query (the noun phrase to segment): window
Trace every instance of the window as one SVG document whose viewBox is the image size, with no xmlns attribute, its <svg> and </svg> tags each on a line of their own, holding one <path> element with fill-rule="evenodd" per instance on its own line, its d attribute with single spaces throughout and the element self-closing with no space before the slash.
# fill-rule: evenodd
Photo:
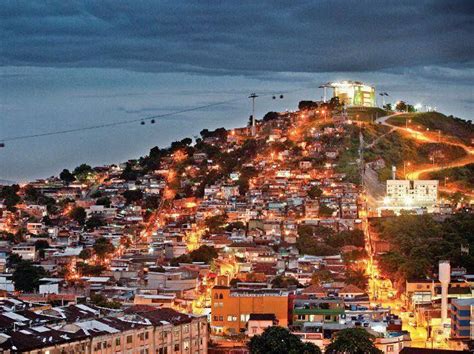
<svg viewBox="0 0 474 354">
<path fill-rule="evenodd" d="M 218 316 L 214 315 L 213 318 L 214 321 L 218 321 Z"/>
<path fill-rule="evenodd" d="M 393 352 L 394 350 L 394 346 L 392 345 L 388 345 L 387 348 L 387 352 Z"/>
<path fill-rule="evenodd" d="M 189 341 L 184 341 L 183 344 L 183 350 L 188 351 L 189 349 Z"/>
<path fill-rule="evenodd" d="M 185 333 L 189 333 L 189 325 L 185 325 L 184 327 L 183 325 L 183 332 Z"/>
<path fill-rule="evenodd" d="M 174 350 L 175 352 L 180 350 L 180 346 L 179 343 L 175 343 L 174 346 Z"/>
<path fill-rule="evenodd" d="M 223 316 L 219 316 L 219 321 L 223 321 Z"/>
<path fill-rule="evenodd" d="M 219 297 L 219 299 L 223 299 L 223 294 L 220 294 Z"/>
<path fill-rule="evenodd" d="M 121 338 L 119 337 L 118 336 L 115 340 L 115 344 L 116 346 L 120 346 L 121 344 Z"/>
<path fill-rule="evenodd" d="M 127 336 L 127 340 L 126 338 L 127 344 L 131 344 L 133 341 L 133 337 L 134 336 L 131 335 Z"/>
<path fill-rule="evenodd" d="M 145 332 L 144 336 L 147 341 L 149 338 L 149 332 Z"/>
<path fill-rule="evenodd" d="M 249 318 L 249 314 L 241 314 L 240 317 L 240 321 L 243 322 L 247 322 Z"/>
</svg>

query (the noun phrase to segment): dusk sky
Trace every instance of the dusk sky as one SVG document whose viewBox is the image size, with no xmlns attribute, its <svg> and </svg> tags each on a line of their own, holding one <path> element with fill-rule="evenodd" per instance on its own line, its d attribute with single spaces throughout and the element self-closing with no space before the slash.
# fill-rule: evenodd
<svg viewBox="0 0 474 354">
<path fill-rule="evenodd" d="M 320 83 L 340 79 L 359 80 L 375 85 L 377 90 L 390 93 L 389 101 L 403 100 L 434 106 L 443 113 L 473 120 L 474 96 L 474 1 L 237 1 L 41 1 L 3 1 L 0 7 L 1 64 L 0 83 L 0 142 L 5 141 L 5 147 L 0 150 L 0 179 L 20 181 L 57 174 L 64 168 L 73 168 L 83 162 L 95 165 L 119 162 L 144 155 L 155 145 L 163 147 L 175 140 L 196 135 L 204 128 L 245 126 L 251 109 L 247 95 L 252 92 L 265 95 L 285 93 L 284 100 L 273 100 L 268 96 L 257 99 L 257 117 L 271 110 L 295 109 L 301 99 L 321 99 Z M 142 126 L 138 123 L 110 128 L 37 138 L 9 141 L 13 137 L 82 127 L 150 116 L 228 100 L 235 101 L 210 108 L 158 119 L 156 124 Z"/>
</svg>

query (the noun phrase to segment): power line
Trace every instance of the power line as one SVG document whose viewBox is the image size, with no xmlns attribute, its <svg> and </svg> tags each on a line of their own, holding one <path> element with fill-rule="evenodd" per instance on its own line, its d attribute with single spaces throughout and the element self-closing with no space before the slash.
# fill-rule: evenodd
<svg viewBox="0 0 474 354">
<path fill-rule="evenodd" d="M 239 101 L 246 99 L 246 96 L 241 97 L 229 100 L 217 102 L 175 111 L 156 115 L 113 122 L 93 125 L 83 127 L 60 130 L 41 133 L 8 137 L 0 138 L 1 144 L 12 141 L 16 141 L 49 136 L 60 135 L 72 133 L 106 128 L 130 124 L 139 122 L 152 121 L 154 124 L 154 119 L 167 117 L 189 112 L 200 110 L 202 109 Z M 286 94 L 310 89 L 312 88 L 301 88 L 283 92 Z M 271 97 L 273 94 L 262 94 L 261 97 Z"/>
</svg>

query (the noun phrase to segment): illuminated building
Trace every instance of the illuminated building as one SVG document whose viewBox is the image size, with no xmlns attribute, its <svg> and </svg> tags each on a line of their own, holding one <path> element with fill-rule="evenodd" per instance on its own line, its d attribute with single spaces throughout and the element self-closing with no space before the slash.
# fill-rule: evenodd
<svg viewBox="0 0 474 354">
<path fill-rule="evenodd" d="M 412 207 L 433 205 L 437 203 L 438 187 L 438 180 L 417 180 L 413 181 L 409 180 L 386 180 L 386 204 L 394 205 L 413 206 Z"/>
<path fill-rule="evenodd" d="M 280 326 L 287 327 L 288 323 L 288 310 L 289 292 L 280 289 L 260 288 L 234 288 L 224 285 L 217 285 L 212 288 L 211 297 L 211 333 L 221 335 L 236 335 L 245 332 L 247 324 L 250 318 L 251 314 L 274 314 Z"/>
<path fill-rule="evenodd" d="M 343 81 L 339 82 L 330 82 L 325 84 L 321 86 L 326 92 L 326 88 L 333 88 L 333 97 L 339 97 L 340 102 L 345 104 L 347 106 L 372 107 L 376 106 L 375 87 L 356 81 Z M 326 101 L 326 93 L 324 99 Z"/>
</svg>

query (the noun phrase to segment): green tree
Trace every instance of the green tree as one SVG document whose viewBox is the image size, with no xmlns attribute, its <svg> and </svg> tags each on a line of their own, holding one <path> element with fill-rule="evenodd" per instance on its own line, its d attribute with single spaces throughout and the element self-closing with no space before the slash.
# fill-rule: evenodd
<svg viewBox="0 0 474 354">
<path fill-rule="evenodd" d="M 106 299 L 108 298 L 102 294 L 98 293 L 95 294 L 91 295 L 90 299 L 92 304 L 97 305 L 95 306 L 101 307 L 115 309 L 120 309 L 121 307 L 121 303 L 116 301 Z"/>
<path fill-rule="evenodd" d="M 143 198 L 143 192 L 140 190 L 128 190 L 122 193 L 123 197 L 126 199 L 126 203 L 129 204 L 139 201 Z"/>
<path fill-rule="evenodd" d="M 123 171 L 122 170 L 121 179 L 128 181 L 134 181 L 136 180 L 138 176 L 138 172 L 133 169 L 131 164 L 127 162 L 125 167 Z"/>
<path fill-rule="evenodd" d="M 94 172 L 94 171 L 90 165 L 85 164 L 81 164 L 74 169 L 73 174 L 78 180 L 83 181 L 91 174 Z"/>
<path fill-rule="evenodd" d="M 330 271 L 326 269 L 319 269 L 312 273 L 311 284 L 320 286 L 321 285 L 326 282 L 332 281 L 334 277 Z"/>
<path fill-rule="evenodd" d="M 37 240 L 35 243 L 35 250 L 40 254 L 38 255 L 42 258 L 44 258 L 45 254 L 44 250 L 50 247 L 48 241 L 44 240 Z"/>
<path fill-rule="evenodd" d="M 271 283 L 273 288 L 287 288 L 291 286 L 297 286 L 297 287 L 301 286 L 297 279 L 291 276 L 287 276 L 279 275 L 274 278 Z"/>
<path fill-rule="evenodd" d="M 216 233 L 221 232 L 223 231 L 223 227 L 228 217 L 224 214 L 220 214 L 215 216 L 209 217 L 205 220 L 206 227 L 208 228 L 210 233 Z"/>
<path fill-rule="evenodd" d="M 150 210 L 156 209 L 160 206 L 160 202 L 161 200 L 160 196 L 156 195 L 151 195 L 145 198 L 145 208 L 148 209 L 152 209 Z"/>
<path fill-rule="evenodd" d="M 92 215 L 85 223 L 85 228 L 87 231 L 91 231 L 102 226 L 108 225 L 107 224 L 104 219 L 100 216 L 96 215 Z"/>
<path fill-rule="evenodd" d="M 218 254 L 215 248 L 210 246 L 204 245 L 203 245 L 189 253 L 192 261 L 195 262 L 203 262 L 207 264 L 208 264 L 214 259 L 218 257 Z"/>
<path fill-rule="evenodd" d="M 101 197 L 96 200 L 96 205 L 102 205 L 107 208 L 109 208 L 111 204 L 111 201 L 109 197 Z"/>
<path fill-rule="evenodd" d="M 321 352 L 320 348 L 313 344 L 304 342 L 297 336 L 291 333 L 287 329 L 277 326 L 267 327 L 262 334 L 252 337 L 248 344 L 248 348 L 252 354 L 320 354 Z"/>
<path fill-rule="evenodd" d="M 101 237 L 96 240 L 94 246 L 93 244 L 93 249 L 95 253 L 99 259 L 104 259 L 106 255 L 111 254 L 115 251 L 115 247 L 112 244 L 108 239 L 104 237 Z"/>
<path fill-rule="evenodd" d="M 363 269 L 355 269 L 357 270 L 348 269 L 345 274 L 346 278 L 346 283 L 355 285 L 356 286 L 363 290 L 365 290 L 367 287 L 368 282 L 368 278 Z"/>
<path fill-rule="evenodd" d="M 407 105 L 404 101 L 400 101 L 396 103 L 395 109 L 400 112 L 404 112 L 407 111 Z"/>
<path fill-rule="evenodd" d="M 75 221 L 82 225 L 84 225 L 86 218 L 87 215 L 85 209 L 82 207 L 74 207 L 69 213 L 69 217 L 73 219 Z"/>
<path fill-rule="evenodd" d="M 20 189 L 19 185 L 13 184 L 15 185 L 8 186 L 4 186 L 0 188 L 0 199 L 4 199 L 4 201 L 6 208 L 10 211 L 15 211 L 16 209 L 16 204 L 20 203 L 21 198 L 17 194 Z"/>
<path fill-rule="evenodd" d="M 59 176 L 61 180 L 65 182 L 67 184 L 69 184 L 75 180 L 75 178 L 73 174 L 67 169 L 63 169 Z"/>
<path fill-rule="evenodd" d="M 38 290 L 39 284 L 39 280 L 48 275 L 44 268 L 40 266 L 36 266 L 30 261 L 26 261 L 22 260 L 17 264 L 14 272 L 13 273 L 13 281 L 15 285 L 16 290 L 27 292 L 32 292 Z"/>
<path fill-rule="evenodd" d="M 329 207 L 325 204 L 320 204 L 319 209 L 319 215 L 321 216 L 325 216 L 327 217 L 332 216 L 335 210 Z"/>
<path fill-rule="evenodd" d="M 360 328 L 348 328 L 337 332 L 326 349 L 325 353 L 332 354 L 343 354 L 347 353 L 356 354 L 378 354 L 383 352 L 375 347 L 373 340 L 376 338 L 364 329 Z"/>
<path fill-rule="evenodd" d="M 312 199 L 316 199 L 320 197 L 322 195 L 323 191 L 317 186 L 312 186 L 308 192 L 308 196 Z"/>
<path fill-rule="evenodd" d="M 91 258 L 92 256 L 92 250 L 90 249 L 84 249 L 79 253 L 78 257 L 83 260 L 86 260 Z"/>
</svg>

